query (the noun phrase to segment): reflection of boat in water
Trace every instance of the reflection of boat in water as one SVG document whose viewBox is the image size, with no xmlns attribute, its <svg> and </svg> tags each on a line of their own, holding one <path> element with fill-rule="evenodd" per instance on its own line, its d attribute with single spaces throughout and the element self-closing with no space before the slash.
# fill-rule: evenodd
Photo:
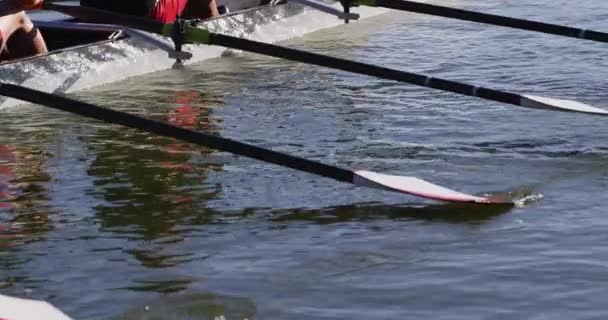
<svg viewBox="0 0 608 320">
<path fill-rule="evenodd" d="M 24 144 L 2 144 L 0 148 L 0 249 L 13 246 L 21 243 L 30 235 L 45 233 L 53 228 L 50 222 L 48 206 L 49 196 L 48 191 L 44 184 L 50 179 L 50 175 L 46 172 L 45 164 L 47 160 L 47 156 L 43 151 Z"/>
<path fill-rule="evenodd" d="M 104 230 L 110 231 L 127 227 L 135 227 L 142 238 L 153 239 L 169 235 L 179 236 L 176 226 L 182 224 L 193 225 L 204 224 L 211 213 L 203 206 L 193 206 L 192 204 L 214 199 L 222 191 L 219 185 L 205 183 L 208 173 L 222 166 L 208 159 L 195 156 L 199 151 L 208 152 L 204 150 L 193 150 L 189 144 L 174 139 L 162 137 L 151 137 L 148 133 L 134 132 L 127 135 L 112 128 L 99 128 L 86 146 L 87 150 L 96 155 L 87 167 L 87 174 L 94 182 L 94 189 L 90 193 L 103 202 L 95 206 L 94 211 Z M 207 101 L 197 91 L 177 91 L 171 101 L 171 107 L 163 105 L 160 114 L 156 114 L 154 118 L 185 128 L 215 132 L 215 127 L 209 116 L 210 108 Z M 171 263 L 161 258 L 163 253 L 154 250 L 142 249 L 131 252 L 144 265 Z M 101 140 L 106 142 L 101 144 L 94 142 Z"/>
<path fill-rule="evenodd" d="M 205 224 L 209 215 L 193 208 L 189 203 L 215 197 L 219 191 L 217 185 L 200 186 L 209 170 L 217 168 L 217 164 L 192 159 L 193 150 L 188 145 L 177 140 L 164 138 L 152 138 L 147 134 L 134 133 L 127 135 L 120 131 L 103 129 L 93 130 L 94 140 L 103 139 L 107 143 L 99 144 L 89 140 L 91 135 L 76 142 L 69 140 L 71 151 L 64 154 L 74 156 L 74 149 L 94 152 L 96 158 L 82 167 L 95 186 L 91 195 L 101 200 L 110 200 L 92 208 L 104 229 L 111 230 L 134 226 L 137 236 L 148 239 L 154 239 L 170 236 L 180 237 L 180 229 L 175 226 Z M 7 219 L 7 236 L 25 236 L 51 228 L 53 216 L 31 206 L 46 200 L 48 190 L 40 190 L 36 183 L 49 178 L 44 165 L 48 155 L 41 150 L 31 149 L 25 144 L 0 146 L 0 178 L 6 182 L 5 187 L 9 192 L 3 202 L 9 207 L 0 209 Z M 170 101 L 174 108 L 169 109 L 163 105 L 162 112 L 153 116 L 181 127 L 214 131 L 213 124 L 209 120 L 209 105 L 199 91 L 177 91 Z M 127 252 L 137 261 L 146 267 L 155 268 L 181 262 L 184 257 L 152 247 L 141 246 Z M 9 314 L 0 300 L 0 320 L 44 319 L 40 317 L 26 318 L 15 310 Z M 2 238 L 4 232 L 0 229 L 0 246 L 8 246 L 13 239 Z M 45 319 L 54 320 L 50 307 L 46 303 Z M 16 301 L 30 309 L 30 300 L 10 300 Z M 49 145 L 55 146 L 56 140 L 65 143 L 60 137 L 49 141 Z M 55 153 L 62 161 L 60 150 Z M 64 129 L 60 135 L 70 135 Z M 76 177 L 68 173 L 67 180 Z M 186 289 L 178 286 L 178 291 Z M 163 288 L 153 288 L 159 292 Z M 33 305 L 42 305 L 38 301 Z M 232 312 L 231 307 L 225 312 Z M 54 181 L 58 186 L 62 183 Z"/>
<path fill-rule="evenodd" d="M 11 184 L 14 179 L 14 175 L 13 173 L 12 166 L 15 162 L 15 155 L 14 151 L 12 147 L 7 145 L 0 145 L 0 208 L 9 208 L 12 206 L 11 201 L 14 196 L 12 190 Z"/>
</svg>

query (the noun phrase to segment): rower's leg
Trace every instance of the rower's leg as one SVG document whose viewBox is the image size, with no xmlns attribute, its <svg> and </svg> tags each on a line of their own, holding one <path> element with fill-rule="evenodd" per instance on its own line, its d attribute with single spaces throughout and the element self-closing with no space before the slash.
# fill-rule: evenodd
<svg viewBox="0 0 608 320">
<path fill-rule="evenodd" d="M 33 27 L 28 29 L 21 29 L 13 33 L 12 37 L 9 40 L 8 45 L 9 51 L 11 54 L 12 58 L 26 57 L 45 53 L 47 52 L 47 48 L 44 40 L 41 34 L 37 28 Z"/>
<path fill-rule="evenodd" d="M 217 4 L 215 0 L 209 0 L 208 9 L 208 11 L 210 15 L 210 17 L 215 17 L 219 16 L 218 8 Z"/>
<path fill-rule="evenodd" d="M 188 18 L 196 18 L 205 19 L 220 16 L 217 8 L 217 4 L 215 0 L 190 0 L 186 6 L 183 17 Z"/>
<path fill-rule="evenodd" d="M 6 45 L 8 40 L 11 35 L 16 29 L 16 25 L 18 25 L 18 21 L 13 13 L 10 15 L 0 16 L 0 30 L 1 34 L 0 41 L 0 53 L 7 54 Z"/>
<path fill-rule="evenodd" d="M 3 43 L 0 44 L 0 51 L 3 57 L 15 58 L 39 54 L 47 52 L 47 47 L 41 34 L 24 12 L 23 11 L 10 15 L 0 17 L 0 28 L 3 33 Z"/>
<path fill-rule="evenodd" d="M 27 41 L 24 42 L 29 43 L 31 47 L 31 55 L 38 54 L 42 54 L 48 52 L 45 41 L 41 33 L 38 28 L 34 26 L 33 22 L 32 22 L 23 11 L 24 21 L 23 19 L 22 29 Z"/>
</svg>

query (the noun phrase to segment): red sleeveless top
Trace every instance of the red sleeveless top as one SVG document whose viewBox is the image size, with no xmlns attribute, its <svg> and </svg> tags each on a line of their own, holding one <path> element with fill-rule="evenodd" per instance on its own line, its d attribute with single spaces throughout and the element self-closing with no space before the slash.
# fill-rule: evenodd
<svg viewBox="0 0 608 320">
<path fill-rule="evenodd" d="M 114 12 L 139 16 L 146 16 L 152 18 L 157 21 L 165 23 L 170 23 L 174 22 L 177 15 L 182 13 L 189 0 L 108 0 L 80 0 L 81 5 Z"/>
<path fill-rule="evenodd" d="M 181 15 L 188 1 L 189 0 L 159 0 L 154 8 L 150 11 L 150 17 L 157 21 L 165 23 L 173 23 L 176 19 L 177 15 Z"/>
</svg>

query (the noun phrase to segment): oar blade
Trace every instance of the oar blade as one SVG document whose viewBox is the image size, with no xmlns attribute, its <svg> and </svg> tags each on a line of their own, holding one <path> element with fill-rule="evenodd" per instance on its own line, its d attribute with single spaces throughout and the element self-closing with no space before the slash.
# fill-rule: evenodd
<svg viewBox="0 0 608 320">
<path fill-rule="evenodd" d="M 499 204 L 512 204 L 512 202 L 502 199 L 496 199 L 489 197 L 483 197 L 466 194 L 444 187 L 437 185 L 415 177 L 399 176 L 383 174 L 369 171 L 355 171 L 354 174 L 353 184 L 359 186 L 379 189 L 408 194 L 424 198 L 441 201 L 460 203 Z"/>
<path fill-rule="evenodd" d="M 598 115 L 608 116 L 608 110 L 595 107 L 579 102 L 571 100 L 549 98 L 531 95 L 522 95 L 520 104 L 522 107 L 538 109 L 559 111 L 574 112 Z"/>
<path fill-rule="evenodd" d="M 58 309 L 46 302 L 41 301 L 17 298 L 1 295 L 0 296 L 0 319 L 5 320 L 70 320 L 72 319 Z"/>
</svg>

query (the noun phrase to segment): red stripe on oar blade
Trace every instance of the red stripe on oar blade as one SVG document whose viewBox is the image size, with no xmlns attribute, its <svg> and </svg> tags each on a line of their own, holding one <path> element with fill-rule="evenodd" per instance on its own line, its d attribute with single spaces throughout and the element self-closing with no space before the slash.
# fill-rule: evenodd
<svg viewBox="0 0 608 320">
<path fill-rule="evenodd" d="M 403 193 L 435 200 L 451 202 L 479 203 L 486 204 L 509 203 L 502 201 L 498 201 L 490 198 L 474 196 L 456 191 L 413 177 L 396 176 L 367 171 L 355 171 L 353 183 L 358 186 L 363 186 Z"/>
</svg>

